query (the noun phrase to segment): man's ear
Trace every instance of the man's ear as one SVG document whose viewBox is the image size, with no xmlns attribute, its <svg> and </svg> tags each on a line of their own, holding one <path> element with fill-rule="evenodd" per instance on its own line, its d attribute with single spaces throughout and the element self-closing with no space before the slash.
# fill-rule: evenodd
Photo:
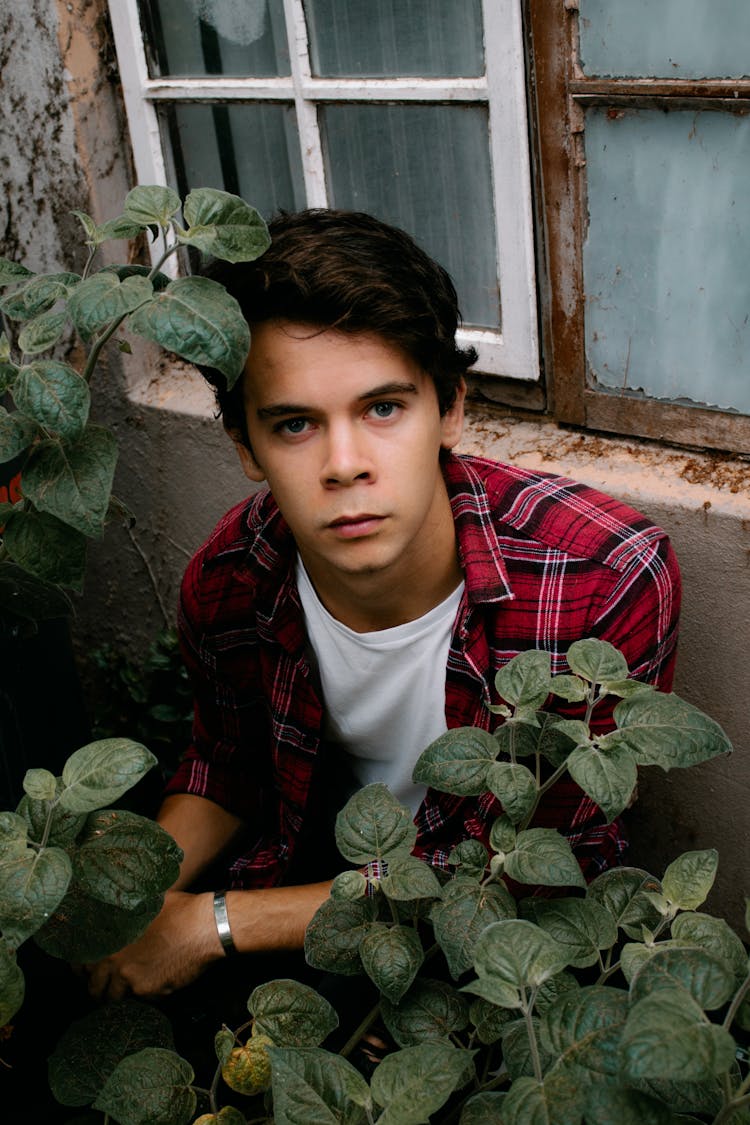
<svg viewBox="0 0 750 1125">
<path fill-rule="evenodd" d="M 255 459 L 252 449 L 246 443 L 240 431 L 232 428 L 227 428 L 227 432 L 234 444 L 244 473 L 252 481 L 258 483 L 266 479 L 265 472 Z"/>
<path fill-rule="evenodd" d="M 467 390 L 465 379 L 463 377 L 458 385 L 454 402 L 441 418 L 441 447 L 446 450 L 453 449 L 459 442 L 463 432 L 464 420 L 464 407 Z"/>
</svg>

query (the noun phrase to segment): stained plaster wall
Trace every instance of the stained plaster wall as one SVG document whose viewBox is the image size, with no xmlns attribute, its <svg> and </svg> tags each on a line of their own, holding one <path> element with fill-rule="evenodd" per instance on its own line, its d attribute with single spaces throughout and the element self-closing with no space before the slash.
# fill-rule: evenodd
<svg viewBox="0 0 750 1125">
<path fill-rule="evenodd" d="M 746 653 L 750 634 L 750 464 L 636 442 L 570 433 L 545 420 L 522 421 L 474 404 L 471 409 L 463 450 L 565 473 L 613 493 L 640 508 L 669 531 L 680 559 L 684 582 L 683 624 L 676 689 L 722 723 L 735 744 L 734 756 L 698 768 L 662 775 L 652 769 L 642 780 L 640 800 L 630 816 L 634 844 L 632 858 L 658 871 L 682 849 L 719 846 L 721 872 L 709 904 L 740 924 L 750 883 L 746 873 L 750 677 Z M 114 490 L 138 517 L 134 530 L 114 525 L 90 551 L 86 589 L 73 627 L 79 652 L 107 640 L 139 653 L 174 611 L 177 587 L 187 557 L 226 509 L 249 488 L 220 424 L 212 418 L 212 399 L 199 377 L 187 366 L 169 363 L 146 345 L 136 345 L 131 358 L 111 351 L 97 382 L 93 414 L 114 428 L 121 452 Z M 102 0 L 30 0 L 0 26 L 0 93 L 3 127 L 0 137 L 0 173 L 4 212 L 0 233 L 0 254 L 20 259 L 36 270 L 81 266 L 77 223 L 68 212 L 79 207 L 101 220 L 115 215 L 132 180 L 128 143 Z"/>
</svg>

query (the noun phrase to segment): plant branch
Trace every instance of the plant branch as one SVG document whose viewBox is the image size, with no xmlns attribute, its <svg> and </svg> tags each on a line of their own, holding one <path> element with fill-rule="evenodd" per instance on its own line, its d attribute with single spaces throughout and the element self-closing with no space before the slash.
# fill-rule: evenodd
<svg viewBox="0 0 750 1125">
<path fill-rule="evenodd" d="M 750 974 L 748 974 L 736 993 L 731 1003 L 723 1023 L 724 1029 L 729 1030 L 739 1008 L 750 988 Z"/>
<path fill-rule="evenodd" d="M 534 1072 L 534 1076 L 540 1084 L 543 1080 L 543 1076 L 536 1034 L 533 1024 L 532 1014 L 535 998 L 536 990 L 532 989 L 528 998 L 524 989 L 522 993 L 524 1001 L 523 1007 L 523 1011 L 527 1034 L 529 1041 Z"/>
<path fill-rule="evenodd" d="M 140 545 L 132 529 L 133 528 L 127 527 L 127 532 L 135 549 L 141 558 L 147 571 L 158 604 L 167 628 L 171 627 L 172 621 L 158 587 L 156 577 L 149 560 L 146 554 Z"/>
<path fill-rule="evenodd" d="M 341 1057 L 347 1058 L 351 1052 L 356 1046 L 380 1013 L 380 1003 L 378 1002 L 367 1014 L 355 1030 L 339 1052 Z"/>
</svg>

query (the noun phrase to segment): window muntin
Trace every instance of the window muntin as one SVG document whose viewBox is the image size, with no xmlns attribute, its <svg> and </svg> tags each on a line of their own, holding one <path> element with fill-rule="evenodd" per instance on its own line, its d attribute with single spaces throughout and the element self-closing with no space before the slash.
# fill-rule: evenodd
<svg viewBox="0 0 750 1125">
<path fill-rule="evenodd" d="M 219 152 L 222 177 L 236 160 L 224 157 L 228 137 L 248 161 L 264 159 L 249 124 L 239 125 L 245 107 L 276 103 L 293 104 L 299 145 L 299 161 L 288 155 L 287 170 L 274 190 L 298 197 L 298 167 L 302 170 L 306 206 L 343 205 L 347 180 L 332 159 L 325 124 L 339 118 L 338 107 L 380 109 L 386 122 L 395 107 L 467 108 L 464 150 L 473 150 L 478 117 L 488 122 L 477 170 L 478 186 L 462 184 L 474 171 L 453 159 L 454 184 L 449 189 L 446 164 L 440 190 L 468 205 L 483 201 L 479 215 L 457 215 L 453 230 L 442 237 L 442 244 L 464 257 L 459 272 L 459 299 L 467 319 L 480 320 L 480 326 L 467 325 L 460 337 L 479 348 L 478 371 L 534 382 L 539 378 L 536 301 L 521 0 L 398 0 L 384 0 L 370 6 L 369 37 L 377 37 L 377 13 L 400 18 L 406 4 L 441 18 L 446 25 L 436 41 L 446 69 L 482 69 L 480 75 L 419 77 L 409 73 L 386 77 L 318 77 L 313 73 L 309 29 L 303 0 L 263 0 L 248 6 L 267 12 L 263 33 L 256 41 L 257 55 L 265 39 L 263 67 L 279 73 L 228 74 L 243 67 L 224 42 L 228 26 L 215 15 L 238 6 L 205 0 L 111 0 L 110 9 L 140 182 L 171 182 L 183 189 L 191 184 L 189 169 L 208 170 L 212 152 Z M 153 16 L 178 22 L 182 9 L 192 46 L 180 58 L 163 46 L 161 64 Z M 176 113 L 176 106 L 211 104 L 216 112 L 202 120 L 223 130 L 223 139 L 201 137 L 189 127 L 190 114 Z M 284 18 L 291 74 L 285 75 L 278 36 L 279 12 Z M 261 186 L 260 195 L 240 192 L 267 213 L 284 204 L 279 198 L 266 208 L 267 190 Z M 449 43 L 447 14 L 461 24 L 462 47 Z M 185 68 L 191 50 L 196 73 L 160 75 L 164 66 Z M 308 14 L 315 8 L 313 38 L 320 35 L 320 20 L 327 7 L 308 2 Z M 204 25 L 212 20 L 210 30 L 218 35 L 206 62 Z M 486 68 L 479 67 L 477 20 L 480 11 Z M 365 17 L 365 7 L 346 4 L 349 21 Z M 148 72 L 143 35 L 150 36 L 150 53 L 157 61 Z M 393 180 L 393 162 L 385 159 L 377 173 Z M 278 128 L 272 148 L 277 161 L 282 148 Z M 486 204 L 487 162 L 490 166 L 491 204 Z M 484 238 L 476 238 L 477 220 L 485 222 Z M 472 278 L 474 292 L 461 291 L 466 278 Z M 341 7 L 328 5 L 328 14 L 340 18 Z M 196 35 L 196 10 L 206 16 Z M 401 201 L 400 214 L 425 201 L 419 199 L 404 207 Z M 236 108 L 237 114 L 218 113 L 221 106 Z M 502 296 L 502 324 L 499 320 L 498 287 Z M 399 55 L 398 66 L 416 61 Z M 194 62 L 197 49 L 203 52 L 202 62 Z M 414 184 L 427 178 L 424 170 Z"/>
</svg>

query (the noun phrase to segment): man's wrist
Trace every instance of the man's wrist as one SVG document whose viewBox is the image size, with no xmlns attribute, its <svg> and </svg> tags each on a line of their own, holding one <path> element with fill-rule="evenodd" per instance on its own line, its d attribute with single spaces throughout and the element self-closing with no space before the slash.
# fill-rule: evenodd
<svg viewBox="0 0 750 1125">
<path fill-rule="evenodd" d="M 213 899 L 214 918 L 219 939 L 226 956 L 230 956 L 238 952 L 234 943 L 227 909 L 225 891 L 215 891 Z"/>
</svg>

